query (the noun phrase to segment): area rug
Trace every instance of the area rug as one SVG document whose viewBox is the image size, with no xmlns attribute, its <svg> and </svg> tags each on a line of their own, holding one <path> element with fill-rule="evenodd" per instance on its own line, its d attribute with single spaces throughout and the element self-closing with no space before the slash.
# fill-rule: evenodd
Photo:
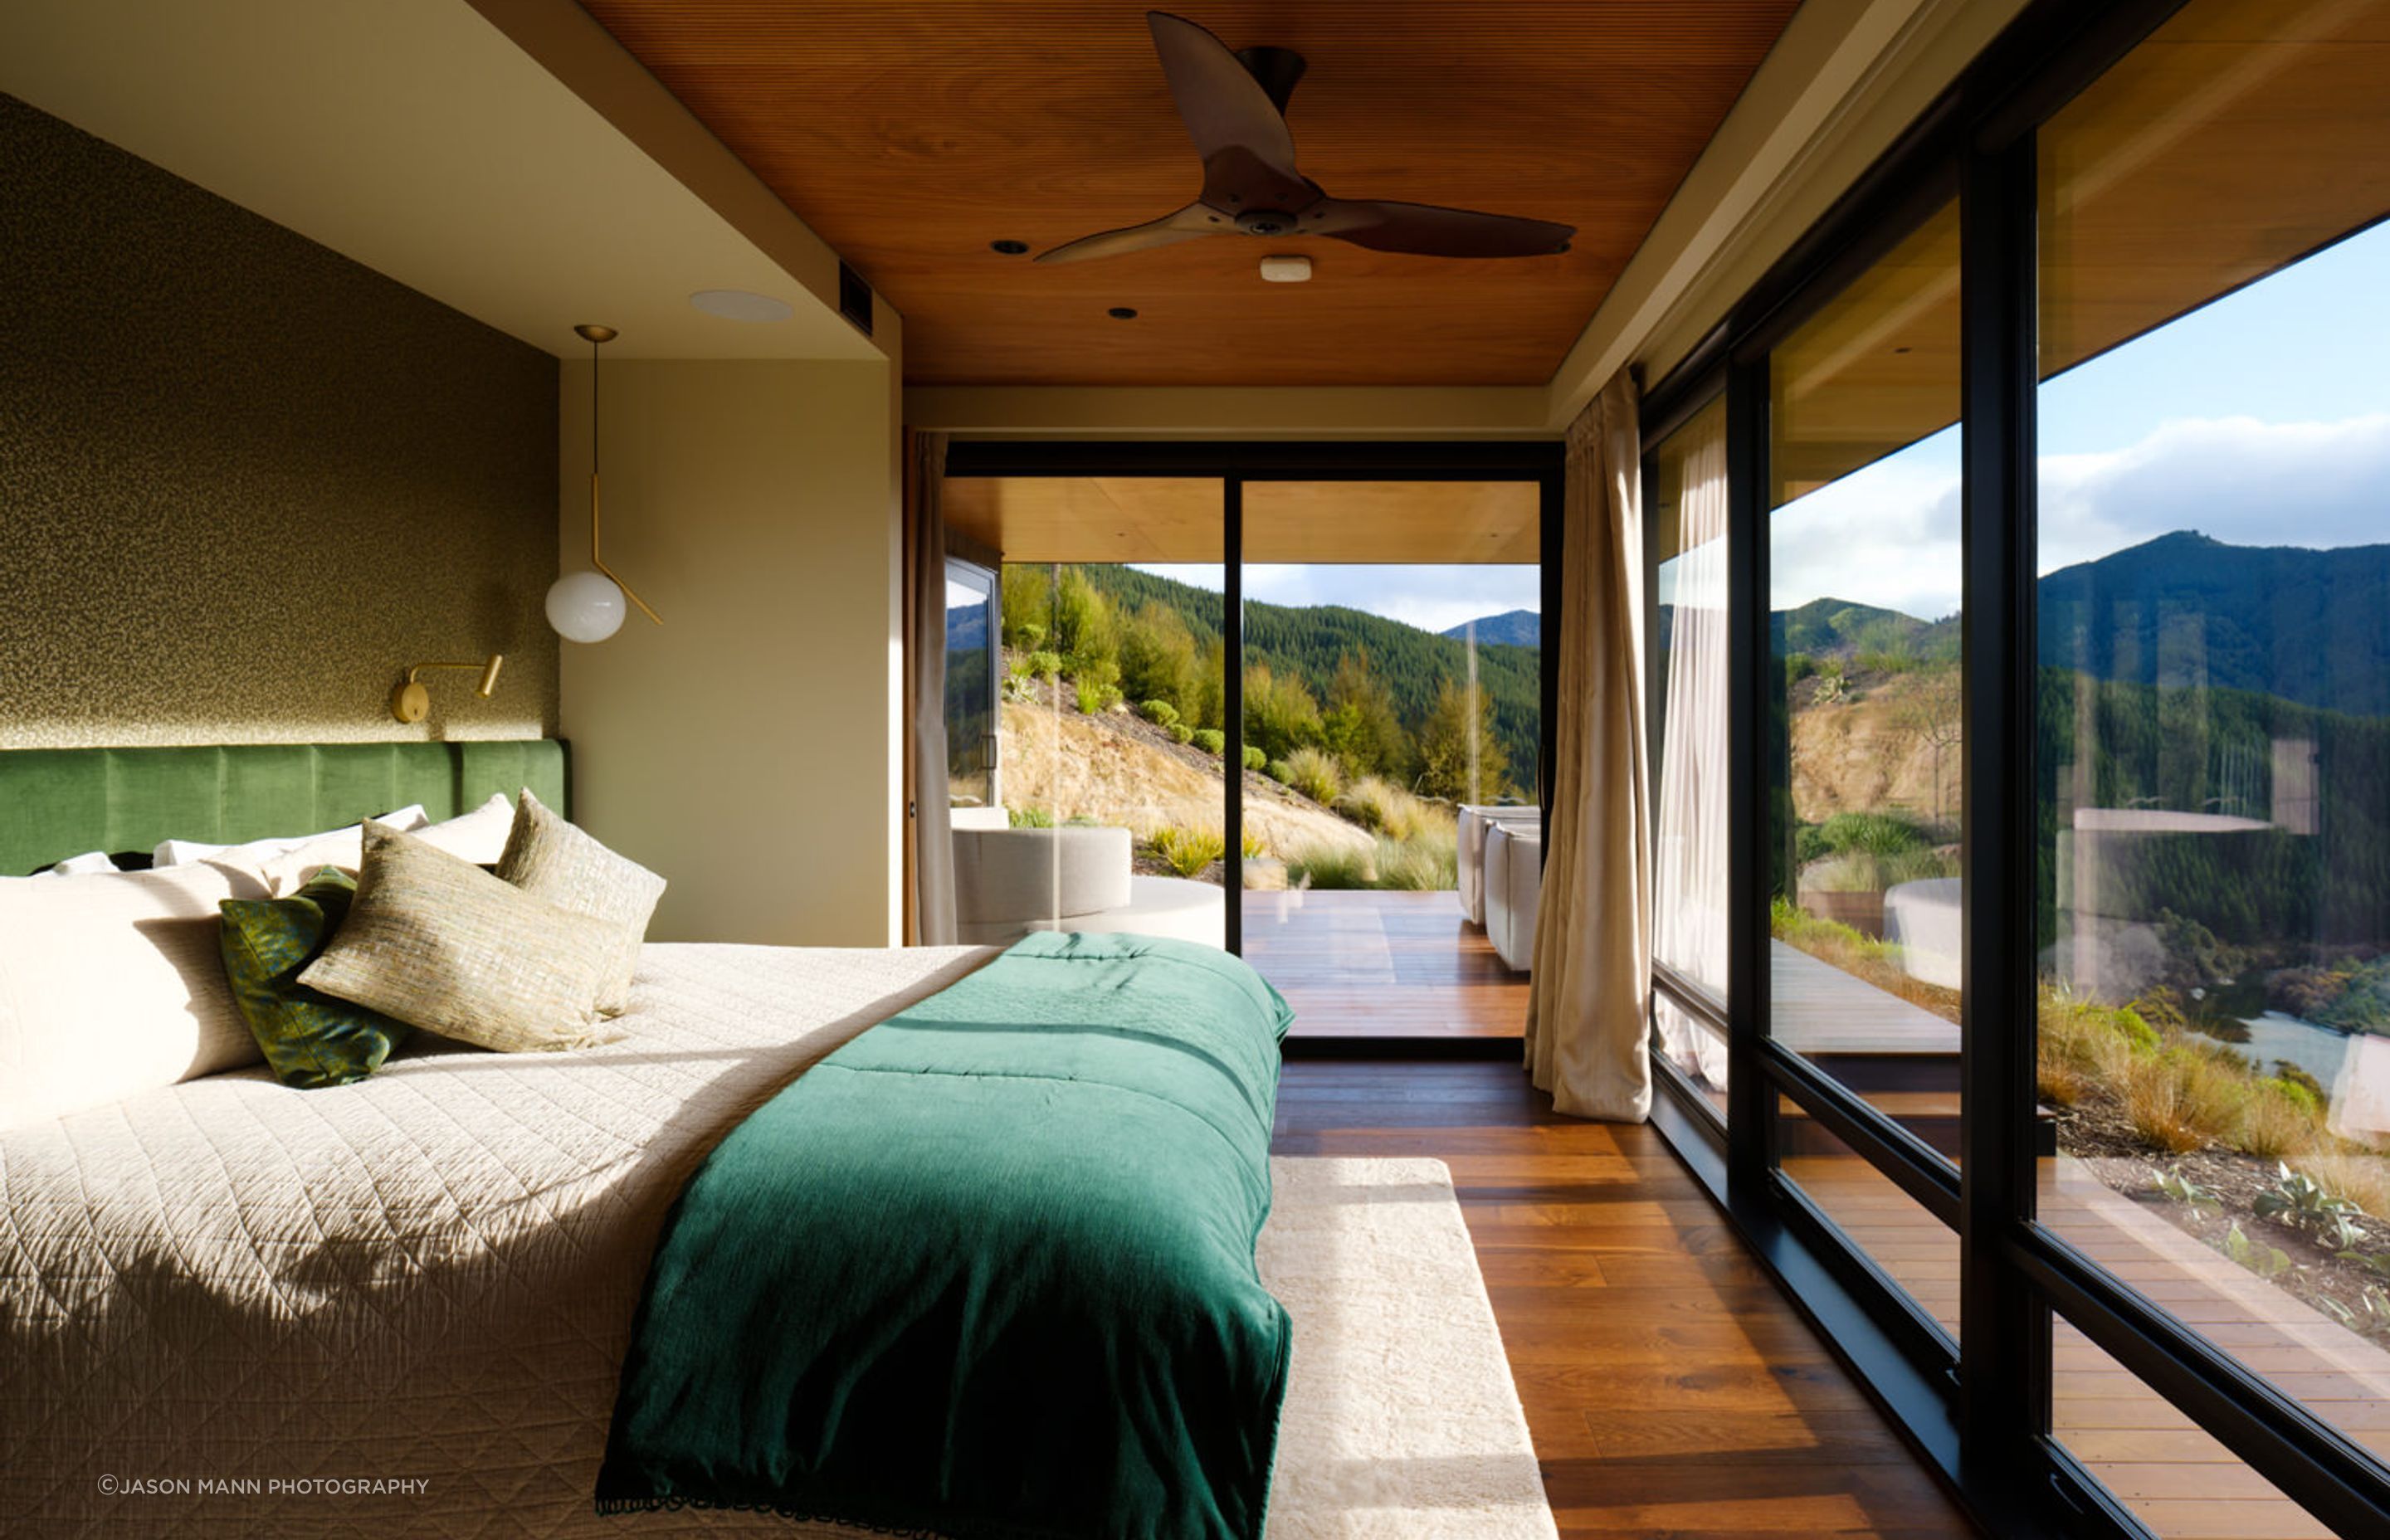
<svg viewBox="0 0 2390 1540">
<path fill-rule="evenodd" d="M 1262 1278 L 1293 1316 L 1294 1345 L 1271 1501 L 1268 1540 L 1557 1540 L 1557 1534 L 1517 1393 L 1448 1169 L 1440 1161 L 1273 1157 L 1274 1209 L 1258 1248 Z"/>
</svg>

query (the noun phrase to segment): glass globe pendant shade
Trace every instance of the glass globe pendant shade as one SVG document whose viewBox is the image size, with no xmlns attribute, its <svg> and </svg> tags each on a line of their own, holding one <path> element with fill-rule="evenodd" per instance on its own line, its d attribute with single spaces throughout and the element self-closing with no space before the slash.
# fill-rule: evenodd
<svg viewBox="0 0 2390 1540">
<path fill-rule="evenodd" d="M 549 588 L 546 600 L 546 613 L 551 626 L 567 640 L 593 644 L 609 638 L 620 629 L 628 612 L 624 593 L 615 582 L 596 571 L 580 571 L 562 576 Z"/>
</svg>

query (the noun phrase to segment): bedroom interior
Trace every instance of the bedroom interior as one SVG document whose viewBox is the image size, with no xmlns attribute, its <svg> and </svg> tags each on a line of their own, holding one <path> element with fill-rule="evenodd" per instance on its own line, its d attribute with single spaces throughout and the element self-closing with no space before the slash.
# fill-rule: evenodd
<svg viewBox="0 0 2390 1540">
<path fill-rule="evenodd" d="M 2390 1530 L 2390 5 L 2379 0 L 1720 0 L 1717 4 L 763 0 L 19 0 L 0 14 L 0 1535 L 836 1534 L 1328 1540 L 1820 1534 L 2255 1540 Z"/>
</svg>

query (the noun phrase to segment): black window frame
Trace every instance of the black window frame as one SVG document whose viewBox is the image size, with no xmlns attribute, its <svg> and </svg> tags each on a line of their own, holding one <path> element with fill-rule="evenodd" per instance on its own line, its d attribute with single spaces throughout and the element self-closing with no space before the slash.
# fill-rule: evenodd
<svg viewBox="0 0 2390 1540">
<path fill-rule="evenodd" d="M 2179 9 L 2184 0 L 2035 0 L 1644 400 L 1645 464 L 1664 437 L 1723 392 L 1728 409 L 1729 651 L 1728 1117 L 1722 1129 L 1706 1099 L 1655 1050 L 1655 1120 L 1758 1254 L 1980 1523 L 2001 1535 L 2145 1536 L 2152 1533 L 2050 1435 L 2053 1311 L 2309 1512 L 2342 1534 L 2390 1534 L 2390 1467 L 2038 1224 L 2035 1207 L 2034 841 L 2037 307 L 2036 133 L 2043 122 Z M 1773 345 L 1954 192 L 1960 204 L 1964 710 L 1962 1159 L 1956 1168 L 1866 1103 L 1767 1038 L 1767 753 L 1772 723 L 1767 677 L 1767 363 Z M 1954 1230 L 1960 1243 L 1960 1339 L 1955 1348 L 1835 1226 L 1774 1173 L 1774 1108 L 1781 1091 Z M 1657 969 L 1654 992 L 1716 1020 L 1717 1004 Z"/>
</svg>

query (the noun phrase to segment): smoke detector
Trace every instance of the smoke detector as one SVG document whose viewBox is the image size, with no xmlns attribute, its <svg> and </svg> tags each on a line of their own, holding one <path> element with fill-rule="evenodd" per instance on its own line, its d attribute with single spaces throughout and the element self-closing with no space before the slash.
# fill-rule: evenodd
<svg viewBox="0 0 2390 1540">
<path fill-rule="evenodd" d="M 1312 275 L 1310 259 L 1306 256 L 1266 256 L 1260 262 L 1260 273 L 1264 281 L 1277 283 L 1297 283 L 1308 281 Z"/>
</svg>

